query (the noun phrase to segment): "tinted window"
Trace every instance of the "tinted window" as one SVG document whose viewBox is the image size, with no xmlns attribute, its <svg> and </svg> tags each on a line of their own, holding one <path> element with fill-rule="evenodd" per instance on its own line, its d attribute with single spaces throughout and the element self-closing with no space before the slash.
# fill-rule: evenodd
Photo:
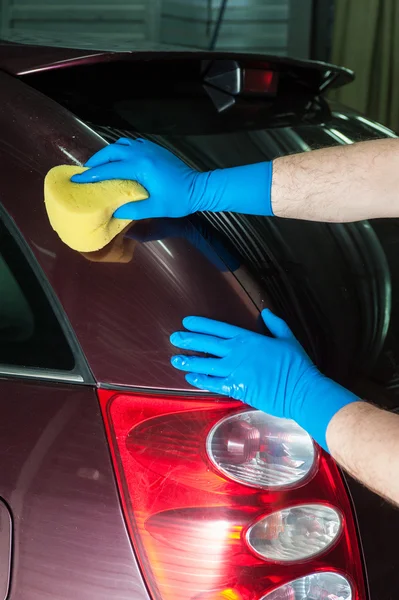
<svg viewBox="0 0 399 600">
<path fill-rule="evenodd" d="M 29 367 L 63 370 L 72 370 L 74 366 L 74 358 L 48 300 L 36 277 L 18 245 L 4 224 L 0 220 L 0 364 Z"/>
</svg>

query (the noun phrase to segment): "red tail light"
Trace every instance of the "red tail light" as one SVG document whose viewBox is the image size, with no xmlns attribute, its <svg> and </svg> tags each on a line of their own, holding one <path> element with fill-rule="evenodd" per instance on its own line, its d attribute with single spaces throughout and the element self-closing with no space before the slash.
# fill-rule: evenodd
<svg viewBox="0 0 399 600">
<path fill-rule="evenodd" d="M 275 95 L 277 91 L 278 81 L 278 72 L 274 71 L 266 70 L 252 69 L 246 68 L 243 73 L 243 81 L 242 92 L 245 94 L 262 94 Z"/>
<path fill-rule="evenodd" d="M 348 600 L 365 600 L 365 590 L 356 531 L 349 500 L 340 474 L 333 460 L 306 441 L 306 434 L 292 422 L 265 417 L 261 426 L 258 411 L 249 412 L 240 402 L 205 398 L 159 397 L 99 390 L 99 396 L 125 515 L 132 542 L 153 600 L 260 600 L 264 598 L 298 600 L 320 600 L 336 596 Z M 326 547 L 320 542 L 318 555 L 285 563 L 265 558 L 250 545 L 254 535 L 265 556 L 274 556 L 278 550 L 284 561 L 285 543 L 292 545 L 292 531 L 299 532 L 298 544 L 306 544 L 308 537 L 322 536 L 330 514 L 339 515 L 340 527 L 335 526 L 336 537 L 326 536 L 330 541 Z M 325 518 L 317 517 L 319 508 L 328 507 Z M 308 514 L 315 505 L 316 517 Z M 290 550 L 288 558 L 299 554 Z M 258 483 L 253 484 L 251 472 Z"/>
</svg>

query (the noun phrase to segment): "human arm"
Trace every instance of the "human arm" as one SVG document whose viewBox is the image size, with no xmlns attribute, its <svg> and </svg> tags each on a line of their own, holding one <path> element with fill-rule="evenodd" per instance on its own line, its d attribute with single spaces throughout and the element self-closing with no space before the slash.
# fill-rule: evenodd
<svg viewBox="0 0 399 600">
<path fill-rule="evenodd" d="M 396 504 L 399 505 L 399 415 L 381 409 L 367 402 L 357 402 L 345 406 L 333 416 L 328 426 L 326 435 L 328 447 L 332 456 L 346 471 L 374 492 Z"/>
<path fill-rule="evenodd" d="M 181 217 L 200 210 L 213 211 L 226 211 L 311 220 L 337 222 L 352 221 L 370 218 L 399 216 L 399 140 L 391 139 L 377 140 L 317 150 L 278 158 L 273 161 L 200 173 L 191 168 L 169 151 L 149 141 L 123 138 L 96 153 L 86 164 L 90 169 L 72 178 L 74 182 L 87 183 L 110 179 L 131 179 L 139 181 L 148 191 L 150 199 L 124 205 L 116 211 L 115 217 L 137 220 L 152 217 Z"/>
<path fill-rule="evenodd" d="M 148 140 L 122 138 L 115 143 L 104 148 L 91 157 L 85 165 L 90 169 L 71 178 L 74 183 L 94 183 L 100 181 L 114 179 L 128 179 L 137 181 L 148 191 L 149 201 L 131 202 L 120 207 L 113 215 L 117 218 L 137 220 L 155 217 L 182 217 L 200 211 L 228 211 L 261 215 L 271 215 L 270 194 L 272 171 L 272 162 L 266 162 L 205 172 L 200 172 L 191 168 L 170 151 Z"/>
<path fill-rule="evenodd" d="M 282 157 L 273 161 L 273 182 L 271 192 L 271 205 L 275 216 L 318 221 L 337 222 L 347 222 L 374 218 L 399 217 L 399 139 L 382 139 L 342 146 L 320 149 L 309 152 Z"/>
<path fill-rule="evenodd" d="M 176 332 L 171 337 L 172 344 L 186 351 L 205 352 L 210 357 L 177 355 L 171 358 L 174 368 L 187 372 L 186 380 L 197 388 L 229 396 L 275 416 L 293 419 L 301 426 L 350 473 L 373 490 L 399 504 L 399 423 L 399 417 L 375 408 L 319 372 L 284 321 L 275 316 L 270 310 L 264 310 L 261 315 L 273 337 L 247 331 L 231 325 L 198 317 L 188 317 L 182 322 L 188 331 Z"/>
</svg>

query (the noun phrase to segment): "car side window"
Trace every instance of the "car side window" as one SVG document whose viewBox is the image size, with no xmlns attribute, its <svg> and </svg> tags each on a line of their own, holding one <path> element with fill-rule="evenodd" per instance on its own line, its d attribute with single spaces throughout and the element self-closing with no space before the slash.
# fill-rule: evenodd
<svg viewBox="0 0 399 600">
<path fill-rule="evenodd" d="M 49 301 L 29 263 L 23 254 L 18 244 L 4 223 L 0 219 L 0 364 L 21 367 L 69 371 L 73 370 L 75 363 L 73 354 L 55 315 Z"/>
</svg>

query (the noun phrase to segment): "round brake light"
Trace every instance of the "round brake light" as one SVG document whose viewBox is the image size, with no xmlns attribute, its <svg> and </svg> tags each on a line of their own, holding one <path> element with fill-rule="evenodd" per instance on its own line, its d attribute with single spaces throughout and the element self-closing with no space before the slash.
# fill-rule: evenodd
<svg viewBox="0 0 399 600">
<path fill-rule="evenodd" d="M 345 577 L 334 572 L 319 572 L 295 580 L 278 588 L 262 597 L 261 600 L 352 600 L 352 594 L 351 585 Z"/>
<path fill-rule="evenodd" d="M 294 486 L 308 478 L 314 471 L 317 454 L 312 439 L 295 421 L 275 417 L 256 410 L 250 410 L 224 418 L 213 427 L 208 436 L 206 446 L 208 455 L 213 464 L 225 475 L 234 480 L 252 487 L 270 489 L 281 489 Z"/>
<path fill-rule="evenodd" d="M 249 546 L 256 554 L 265 559 L 281 562 L 287 562 L 298 561 L 314 557 L 326 551 L 337 539 L 341 531 L 342 520 L 337 510 L 322 504 L 307 504 L 288 508 L 271 514 L 259 520 L 250 527 L 246 534 L 246 539 Z"/>
</svg>

